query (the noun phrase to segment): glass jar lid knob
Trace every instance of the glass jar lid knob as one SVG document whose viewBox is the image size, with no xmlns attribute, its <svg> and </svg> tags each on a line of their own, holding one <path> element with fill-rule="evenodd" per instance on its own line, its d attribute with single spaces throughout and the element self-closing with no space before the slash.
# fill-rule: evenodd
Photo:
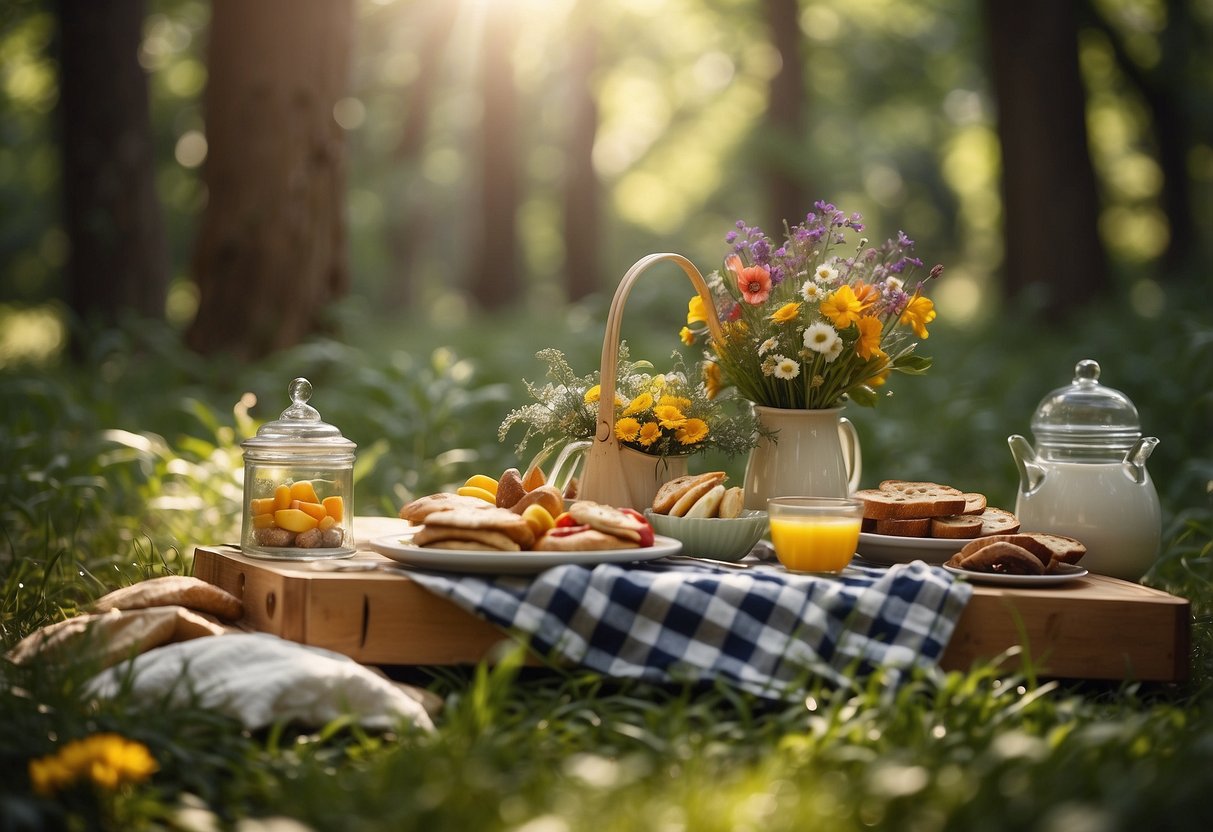
<svg viewBox="0 0 1213 832">
<path fill-rule="evenodd" d="M 313 388 L 310 382 L 305 378 L 300 377 L 292 380 L 288 387 L 288 394 L 292 403 L 281 415 L 281 419 L 291 419 L 303 421 L 320 421 L 320 415 L 318 411 L 307 403 L 311 396 Z"/>
</svg>

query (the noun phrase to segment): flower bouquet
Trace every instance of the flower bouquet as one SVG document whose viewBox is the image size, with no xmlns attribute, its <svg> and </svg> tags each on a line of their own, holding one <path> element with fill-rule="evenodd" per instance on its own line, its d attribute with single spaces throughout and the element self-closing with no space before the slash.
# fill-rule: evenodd
<svg viewBox="0 0 1213 832">
<path fill-rule="evenodd" d="M 723 332 L 722 339 L 707 338 L 712 350 L 706 369 L 710 395 L 730 385 L 754 404 L 775 408 L 822 409 L 838 407 L 848 401 L 871 407 L 878 401 L 875 389 L 886 383 L 889 373 L 922 374 L 931 366 L 931 359 L 915 354 L 916 340 L 928 338 L 927 325 L 937 317 L 933 302 L 922 293 L 923 285 L 943 271 L 938 265 L 916 283 L 909 275 L 923 264 L 913 254 L 914 243 L 903 233 L 875 248 L 861 237 L 851 251 L 843 251 L 849 232 L 863 232 L 862 218 L 857 214 L 848 215 L 828 203 L 818 202 L 800 225 L 786 227 L 783 243 L 775 243 L 760 229 L 741 222 L 725 237 L 732 249 L 725 262 L 726 270 L 707 276 Z M 705 301 L 697 294 L 689 303 L 687 322 L 680 335 L 684 343 L 692 344 L 707 334 Z"/>
<path fill-rule="evenodd" d="M 681 355 L 673 353 L 670 372 L 654 373 L 651 362 L 630 360 L 626 341 L 619 346 L 614 430 L 616 438 L 622 446 L 656 457 L 685 456 L 716 449 L 729 456 L 744 453 L 754 446 L 755 422 L 748 408 L 735 407 L 736 402 L 713 398 L 703 382 L 691 379 Z M 526 426 L 516 450 L 521 453 L 532 439 L 542 439 L 545 452 L 560 444 L 593 438 L 598 417 L 599 371 L 583 376 L 576 375 L 559 349 L 544 349 L 535 356 L 547 364 L 549 382 L 544 385 L 523 381 L 534 402 L 509 412 L 497 431 L 502 442 L 515 424 Z"/>
</svg>

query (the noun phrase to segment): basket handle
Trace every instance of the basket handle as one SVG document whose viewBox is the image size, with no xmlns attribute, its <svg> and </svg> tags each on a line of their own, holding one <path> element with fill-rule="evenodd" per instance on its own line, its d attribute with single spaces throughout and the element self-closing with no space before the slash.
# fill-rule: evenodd
<svg viewBox="0 0 1213 832">
<path fill-rule="evenodd" d="M 630 506 L 632 500 L 622 465 L 619 445 L 614 433 L 614 405 L 617 383 L 617 360 L 624 306 L 631 290 L 639 278 L 649 267 L 662 262 L 671 262 L 681 267 L 704 302 L 707 323 L 712 339 L 717 341 L 722 335 L 721 326 L 707 282 L 688 258 L 675 253 L 655 253 L 643 257 L 631 267 L 620 282 L 609 310 L 602 350 L 600 372 L 600 395 L 595 435 L 590 446 L 579 491 L 581 498 L 615 506 Z"/>
</svg>

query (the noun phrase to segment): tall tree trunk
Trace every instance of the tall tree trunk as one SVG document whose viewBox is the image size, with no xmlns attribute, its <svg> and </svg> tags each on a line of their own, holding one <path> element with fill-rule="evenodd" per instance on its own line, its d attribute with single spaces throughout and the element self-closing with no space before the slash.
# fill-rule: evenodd
<svg viewBox="0 0 1213 832">
<path fill-rule="evenodd" d="M 462 6 L 461 0 L 430 0 L 425 9 L 424 36 L 419 48 L 419 70 L 409 89 L 402 134 L 393 154 L 393 162 L 403 173 L 403 180 L 415 183 L 398 194 L 389 228 L 388 248 L 391 253 L 393 275 L 384 299 L 393 307 L 407 306 L 413 299 L 416 289 L 413 279 L 419 244 L 433 237 L 433 219 L 425 186 L 418 182 L 420 165 L 426 142 L 432 110 L 431 100 L 438 86 L 444 56 Z"/>
<path fill-rule="evenodd" d="M 592 153 L 598 126 L 598 112 L 591 79 L 597 67 L 598 34 L 591 13 L 591 3 L 583 0 L 575 11 L 577 29 L 573 35 L 568 78 L 568 93 L 571 99 L 568 109 L 568 140 L 565 157 L 564 207 L 565 271 L 568 295 L 571 300 L 581 299 L 600 289 L 599 258 L 599 185 L 593 165 Z"/>
<path fill-rule="evenodd" d="M 209 198 L 194 252 L 194 272 L 201 296 L 197 317 L 187 336 L 190 346 L 205 354 L 222 352 L 250 360 L 296 344 L 323 327 L 327 309 L 348 291 L 349 280 L 344 219 L 345 139 L 332 110 L 347 89 L 353 24 L 352 0 L 214 0 L 208 53 L 209 75 L 204 101 L 208 149 L 204 175 Z"/>
<path fill-rule="evenodd" d="M 143 0 L 114 0 L 104 3 L 59 0 L 57 7 L 60 32 L 62 187 L 65 223 L 72 249 L 67 269 L 70 308 L 82 322 L 113 326 L 125 311 L 157 320 L 164 318 L 168 268 L 168 249 L 155 184 L 155 162 L 146 79 L 137 59 L 145 11 Z M 82 345 L 77 341 L 74 348 L 79 355 Z"/>
<path fill-rule="evenodd" d="M 1104 252 L 1098 233 L 1099 202 L 1089 153 L 1084 90 L 1078 66 L 1076 25 L 1072 4 L 1053 0 L 985 0 L 994 86 L 998 107 L 998 132 L 1001 144 L 1005 258 L 1004 291 L 1009 299 L 1028 299 L 1048 321 L 1059 323 L 1108 286 Z"/>
<path fill-rule="evenodd" d="M 517 16 L 507 3 L 494 2 L 483 4 L 485 18 L 481 51 L 480 80 L 483 110 L 480 140 L 481 181 L 479 231 L 473 253 L 469 284 L 473 300 L 484 309 L 498 309 L 515 300 L 521 292 L 519 265 L 520 257 L 516 224 L 520 195 L 517 124 L 518 96 L 515 84 L 512 56 L 517 30 Z"/>
<path fill-rule="evenodd" d="M 764 0 L 772 44 L 780 57 L 780 68 L 770 82 L 768 107 L 766 114 L 766 151 L 764 155 L 772 223 L 769 227 L 780 228 L 785 219 L 792 225 L 804 219 L 809 209 L 800 160 L 805 143 L 805 123 L 808 98 L 801 45 L 804 39 L 799 24 L 799 0 Z"/>
</svg>

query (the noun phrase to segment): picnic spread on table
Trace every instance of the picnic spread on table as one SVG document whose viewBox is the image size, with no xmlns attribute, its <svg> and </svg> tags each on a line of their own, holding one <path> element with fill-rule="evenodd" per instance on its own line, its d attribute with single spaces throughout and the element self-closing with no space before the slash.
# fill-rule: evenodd
<svg viewBox="0 0 1213 832">
<path fill-rule="evenodd" d="M 901 279 L 905 241 L 875 249 L 887 265 L 854 280 L 864 259 L 825 259 L 797 273 L 745 228 L 724 272 L 706 279 L 680 254 L 650 254 L 625 274 L 610 310 L 598 374 L 573 380 L 561 356 L 548 356 L 561 382 L 531 393 L 566 397 L 588 427 L 503 471 L 475 473 L 455 488 L 411 497 L 394 517 L 353 516 L 355 444 L 319 417 L 306 378 L 289 382 L 289 407 L 246 441 L 242 529 L 239 544 L 198 544 L 192 576 L 121 589 L 85 615 L 32 635 L 9 656 L 23 662 L 87 634 L 108 634 L 95 690 L 102 696 L 122 685 L 126 657 L 148 696 L 162 695 L 183 672 L 250 727 L 284 717 L 322 722 L 341 701 L 371 726 L 399 717 L 430 727 L 424 692 L 394 684 L 367 666 L 474 663 L 493 656 L 503 642 L 523 644 L 536 659 L 654 683 L 725 683 L 760 696 L 793 698 L 815 677 L 842 686 L 879 672 L 892 686 L 912 672 L 966 668 L 981 659 L 1013 664 L 1022 649 L 1047 676 L 1172 681 L 1187 677 L 1190 617 L 1188 601 L 1137 583 L 1159 554 L 1160 505 L 1144 463 L 1159 440 L 1143 435 L 1134 406 L 1123 394 L 1101 383 L 1098 363 L 1079 361 L 1071 383 L 1046 394 L 1030 422 L 1035 445 L 1017 434 L 1007 440 L 1021 479 L 1013 511 L 957 484 L 905 480 L 889 470 L 871 488 L 859 488 L 863 460 L 854 426 L 840 414 L 843 402 L 864 402 L 891 372 L 920 373 L 930 364 L 888 335 L 900 326 L 923 338 L 934 307 Z M 664 375 L 629 359 L 619 334 L 626 297 L 642 274 L 663 262 L 679 267 L 694 286 L 683 342 L 703 336 L 715 351 L 699 383 L 683 367 Z M 734 483 L 724 471 L 690 471 L 684 450 L 728 429 L 695 409 L 722 377 L 746 392 L 753 442 L 743 481 Z M 541 421 L 545 412 L 520 408 L 503 425 Z M 850 361 L 847 378 L 821 399 L 839 365 Z M 847 217 L 826 212 L 825 229 L 851 227 Z"/>
</svg>

